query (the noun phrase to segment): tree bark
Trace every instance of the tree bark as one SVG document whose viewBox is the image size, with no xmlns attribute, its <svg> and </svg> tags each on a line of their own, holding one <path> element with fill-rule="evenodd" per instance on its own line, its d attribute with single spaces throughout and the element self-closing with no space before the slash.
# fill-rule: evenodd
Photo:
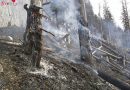
<svg viewBox="0 0 130 90">
<path fill-rule="evenodd" d="M 80 18 L 82 18 L 84 23 L 85 23 L 85 27 L 88 27 L 88 22 L 87 18 L 86 5 L 85 0 L 79 0 L 80 4 L 80 13 L 82 17 Z"/>
<path fill-rule="evenodd" d="M 89 33 L 86 29 L 81 27 L 78 31 L 79 35 L 80 49 L 81 56 L 81 60 L 85 61 L 87 64 L 92 64 L 92 60 L 91 62 L 92 58 L 90 57 L 92 57 L 91 53 L 90 44 L 90 40 Z"/>
<path fill-rule="evenodd" d="M 79 26 L 79 31 L 78 29 L 79 36 L 80 46 L 81 60 L 85 61 L 86 63 L 91 65 L 92 63 L 92 57 L 91 59 L 92 56 L 90 47 L 90 43 L 89 30 L 87 30 L 88 24 L 87 17 L 86 8 L 85 4 L 86 6 L 86 4 L 84 0 L 79 0 L 81 6 L 80 7 L 80 11 L 81 17 L 79 21 L 81 22 L 79 23 L 83 26 Z M 85 27 L 87 28 L 84 28 Z"/>
<path fill-rule="evenodd" d="M 24 49 L 28 51 L 25 51 L 28 53 L 29 51 L 29 55 L 30 53 L 32 57 L 32 66 L 35 67 L 39 68 L 40 66 L 41 57 L 42 53 L 42 44 L 43 46 L 42 39 L 42 30 L 43 32 L 42 26 L 41 19 L 43 15 L 40 12 L 42 5 L 42 0 L 31 0 L 29 8 L 28 8 L 26 3 L 24 6 L 24 7 L 27 12 L 27 23 L 26 30 L 24 36 L 24 41 L 25 39 L 24 44 L 25 42 L 24 46 L 25 45 L 24 47 L 27 47 Z"/>
</svg>

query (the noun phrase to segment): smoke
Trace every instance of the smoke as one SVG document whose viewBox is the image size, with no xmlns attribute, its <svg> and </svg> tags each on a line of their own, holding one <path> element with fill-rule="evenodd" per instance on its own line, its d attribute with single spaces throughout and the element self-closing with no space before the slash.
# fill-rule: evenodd
<svg viewBox="0 0 130 90">
<path fill-rule="evenodd" d="M 57 13 L 57 18 L 59 22 L 57 23 L 63 22 L 65 22 L 63 21 L 73 24 L 77 23 L 76 22 L 76 17 L 77 11 L 75 5 L 75 0 L 52 0 L 51 7 L 52 12 L 55 14 Z"/>
<path fill-rule="evenodd" d="M 59 46 L 56 47 L 61 47 L 62 50 L 59 53 L 63 56 L 70 59 L 70 58 L 72 59 L 79 58 L 80 51 L 79 44 L 78 28 L 79 24 L 77 20 L 77 15 L 79 14 L 78 9 L 79 8 L 75 6 L 75 2 L 77 1 L 73 0 L 51 0 L 51 4 L 50 5 L 44 6 L 45 11 L 47 16 L 51 18 L 49 20 L 45 20 L 43 23 L 43 25 L 46 30 L 51 32 L 55 34 L 57 41 L 64 37 L 66 34 L 70 34 L 68 36 L 59 42 L 58 41 L 59 45 Z M 47 44 L 49 41 L 46 40 Z M 54 44 L 53 42 L 52 44 Z"/>
</svg>

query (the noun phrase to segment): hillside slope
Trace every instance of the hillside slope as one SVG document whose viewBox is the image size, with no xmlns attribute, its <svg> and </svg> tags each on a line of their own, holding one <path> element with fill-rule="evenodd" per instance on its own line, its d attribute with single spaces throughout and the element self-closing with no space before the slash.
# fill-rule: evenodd
<svg viewBox="0 0 130 90">
<path fill-rule="evenodd" d="M 30 69 L 30 61 L 29 57 L 31 56 L 27 56 L 22 53 L 22 48 L 21 48 L 18 46 L 14 46 L 7 44 L 0 43 L 0 71 L 1 69 L 0 76 L 0 88 L 3 90 L 112 90 L 112 88 L 110 88 L 108 84 L 105 83 L 100 79 L 92 74 L 91 70 L 90 70 L 86 68 L 82 65 L 71 62 L 63 58 L 61 58 L 51 53 L 46 53 L 46 56 L 45 54 L 41 63 L 42 67 L 42 68 L 38 70 L 32 71 Z M 17 54 L 15 54 L 14 49 L 17 49 Z"/>
</svg>

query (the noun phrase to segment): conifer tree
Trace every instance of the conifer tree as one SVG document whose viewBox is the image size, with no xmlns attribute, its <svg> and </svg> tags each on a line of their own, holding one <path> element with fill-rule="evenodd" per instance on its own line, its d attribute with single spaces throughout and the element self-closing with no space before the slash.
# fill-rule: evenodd
<svg viewBox="0 0 130 90">
<path fill-rule="evenodd" d="M 108 3 L 104 0 L 104 4 L 103 9 L 104 19 L 108 21 L 113 21 L 113 18 L 111 13 L 109 9 Z"/>
<path fill-rule="evenodd" d="M 127 8 L 128 10 L 127 6 L 126 2 L 127 4 L 126 0 L 122 0 L 122 22 L 125 30 L 126 30 L 130 29 L 130 25 L 129 18 L 128 11 Z"/>
</svg>

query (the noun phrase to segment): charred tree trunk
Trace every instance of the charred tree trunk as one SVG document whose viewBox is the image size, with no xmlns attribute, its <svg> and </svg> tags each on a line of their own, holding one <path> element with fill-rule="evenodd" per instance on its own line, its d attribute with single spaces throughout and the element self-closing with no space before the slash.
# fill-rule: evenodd
<svg viewBox="0 0 130 90">
<path fill-rule="evenodd" d="M 91 52 L 90 45 L 89 41 L 90 43 L 89 30 L 87 30 L 88 23 L 87 18 L 86 8 L 85 5 L 86 5 L 84 0 L 79 0 L 79 1 L 81 5 L 80 10 L 81 18 L 79 20 L 81 25 L 82 25 L 79 29 L 78 31 L 79 35 L 80 46 L 81 58 L 81 59 L 87 63 L 88 64 L 92 64 L 92 60 L 91 56 L 92 58 Z M 85 27 L 87 28 L 84 28 Z"/>
<path fill-rule="evenodd" d="M 39 68 L 40 66 L 41 57 L 42 53 L 42 30 L 43 30 L 42 28 L 41 19 L 43 16 L 44 15 L 40 14 L 40 9 L 41 9 L 43 8 L 37 6 L 40 5 L 41 7 L 40 3 L 41 5 L 40 1 L 42 0 L 31 0 L 31 3 L 28 9 L 27 4 L 24 5 L 24 7 L 27 12 L 27 23 L 26 30 L 24 34 L 24 46 L 26 51 L 25 52 L 29 54 L 31 54 L 32 58 L 32 66 L 35 67 Z"/>
<path fill-rule="evenodd" d="M 31 26 L 32 19 L 31 14 L 32 16 L 32 10 L 31 9 L 33 5 L 38 6 L 40 6 L 41 8 L 43 0 L 31 0 L 30 3 L 30 5 L 28 9 L 27 4 L 24 5 L 24 8 L 27 12 L 27 24 L 25 32 L 23 36 L 24 45 L 23 43 L 24 47 L 26 45 L 28 41 L 27 40 L 27 35 Z M 39 10 L 39 12 L 40 12 L 40 11 Z"/>
<path fill-rule="evenodd" d="M 92 59 L 91 57 L 92 57 L 91 53 L 90 44 L 90 39 L 88 30 L 85 29 L 87 28 L 83 28 L 81 27 L 78 31 L 79 35 L 80 49 L 81 56 L 81 60 L 85 61 L 86 63 L 91 65 L 92 64 L 92 60 L 91 62 Z"/>
<path fill-rule="evenodd" d="M 80 11 L 81 17 L 84 23 L 84 26 L 87 27 L 88 27 L 88 23 L 86 10 L 86 4 L 85 0 L 79 0 L 80 4 Z"/>
</svg>

